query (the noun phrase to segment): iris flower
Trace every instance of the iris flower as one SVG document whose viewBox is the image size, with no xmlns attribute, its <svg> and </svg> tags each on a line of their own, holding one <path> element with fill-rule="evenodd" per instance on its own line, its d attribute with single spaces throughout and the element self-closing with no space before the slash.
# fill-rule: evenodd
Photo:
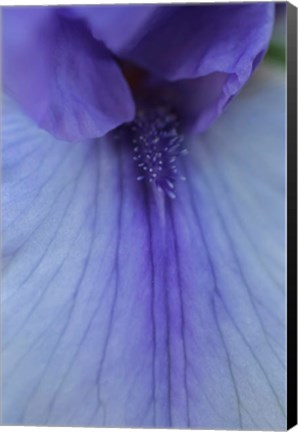
<svg viewBox="0 0 298 432">
<path fill-rule="evenodd" d="M 249 83 L 241 90 L 263 58 L 270 41 L 274 17 L 274 3 L 165 6 L 160 5 L 73 7 L 16 7 L 3 9 L 3 276 L 3 420 L 4 424 L 235 429 L 285 429 L 285 347 L 284 236 L 285 86 L 283 69 L 262 64 Z"/>
</svg>

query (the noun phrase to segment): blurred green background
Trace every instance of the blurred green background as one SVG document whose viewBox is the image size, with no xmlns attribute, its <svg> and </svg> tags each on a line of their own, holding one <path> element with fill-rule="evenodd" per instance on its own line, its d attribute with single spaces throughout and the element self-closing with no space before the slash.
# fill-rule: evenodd
<svg viewBox="0 0 298 432">
<path fill-rule="evenodd" d="M 287 8 L 285 1 L 280 3 L 276 3 L 275 9 L 275 23 L 271 41 L 269 48 L 265 57 L 265 60 L 272 62 L 281 64 L 285 66 L 286 56 L 286 6 Z"/>
</svg>

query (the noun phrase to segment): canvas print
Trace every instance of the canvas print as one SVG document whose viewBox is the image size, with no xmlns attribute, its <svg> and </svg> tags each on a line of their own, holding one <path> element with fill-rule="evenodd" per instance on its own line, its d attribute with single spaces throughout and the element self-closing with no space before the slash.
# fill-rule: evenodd
<svg viewBox="0 0 298 432">
<path fill-rule="evenodd" d="M 242 3 L 63 6 L 19 6 L 2 8 L 2 264 L 2 425 L 273 430 L 286 428 L 285 251 L 286 77 L 285 52 L 286 4 L 270 2 Z"/>
</svg>

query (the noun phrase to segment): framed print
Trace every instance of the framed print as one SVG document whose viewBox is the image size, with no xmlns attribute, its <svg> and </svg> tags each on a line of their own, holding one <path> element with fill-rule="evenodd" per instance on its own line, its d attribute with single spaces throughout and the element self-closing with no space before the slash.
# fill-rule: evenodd
<svg viewBox="0 0 298 432">
<path fill-rule="evenodd" d="M 2 424 L 8 426 L 48 426 L 236 430 L 284 430 L 296 424 L 297 401 L 296 250 L 297 70 L 297 8 L 286 2 L 208 3 L 2 6 L 2 236 L 1 346 L 2 350 Z"/>
</svg>

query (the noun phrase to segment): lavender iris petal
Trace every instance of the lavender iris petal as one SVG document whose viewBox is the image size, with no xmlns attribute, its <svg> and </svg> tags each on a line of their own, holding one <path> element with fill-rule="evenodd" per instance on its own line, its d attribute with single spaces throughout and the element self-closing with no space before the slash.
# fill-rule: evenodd
<svg viewBox="0 0 298 432">
<path fill-rule="evenodd" d="M 178 83 L 170 87 L 192 129 L 197 132 L 205 130 L 220 116 L 228 103 L 243 86 L 261 60 L 268 46 L 273 25 L 274 3 L 257 3 L 236 5 L 208 5 L 176 7 L 150 5 L 57 8 L 7 8 L 4 12 L 4 88 L 21 104 L 28 115 L 57 138 L 73 141 L 102 136 L 115 127 L 132 119 L 135 113 L 134 104 L 129 87 L 113 56 L 128 61 L 150 73 L 153 79 Z M 190 106 L 182 97 L 190 91 L 196 93 L 195 100 L 201 103 Z"/>
<path fill-rule="evenodd" d="M 284 76 L 260 73 L 210 132 L 189 141 L 190 155 L 182 161 L 186 181 L 177 181 L 177 198 L 159 206 L 145 184 L 137 181 L 130 142 L 113 142 L 111 137 L 77 143 L 59 141 L 37 127 L 8 102 L 4 106 L 4 185 L 3 214 L 4 252 L 3 327 L 4 423 L 12 424 L 179 427 L 269 429 L 284 429 L 285 388 L 284 377 L 285 349 L 284 316 L 284 163 Z"/>
<path fill-rule="evenodd" d="M 60 8 L 59 12 L 65 15 L 70 19 L 81 18 L 87 22 L 94 37 L 99 40 L 104 41 L 107 47 L 117 54 L 134 40 L 143 30 L 144 26 L 150 25 L 151 19 L 154 18 L 156 12 L 160 9 L 159 5 L 146 4 L 140 5 L 117 5 L 86 6 Z"/>
<path fill-rule="evenodd" d="M 207 129 L 222 113 L 227 104 L 238 92 L 249 78 L 267 50 L 272 31 L 274 12 L 274 3 L 259 3 L 251 4 L 227 5 L 163 6 L 156 8 L 147 5 L 138 7 L 132 6 L 133 14 L 129 14 L 130 7 L 122 7 L 123 10 L 127 10 L 127 14 L 117 13 L 115 8 L 107 7 L 105 13 L 110 15 L 107 24 L 103 27 L 101 7 L 96 9 L 91 7 L 74 8 L 76 15 L 84 18 L 96 38 L 104 41 L 115 54 L 143 68 L 162 80 L 175 81 L 185 80 L 182 86 L 178 83 L 178 89 L 184 88 L 178 95 L 181 99 L 188 91 L 197 93 L 195 99 L 199 104 L 186 108 L 190 116 L 188 120 L 194 130 L 200 132 Z M 125 39 L 121 36 L 125 23 L 129 29 L 132 15 L 135 23 Z M 186 104 L 190 102 L 188 96 Z"/>
<path fill-rule="evenodd" d="M 132 120 L 134 116 L 134 103 L 128 86 L 118 66 L 107 49 L 93 38 L 81 21 L 71 22 L 58 14 L 54 8 L 34 7 L 30 8 L 5 8 L 3 15 L 3 48 L 4 86 L 11 96 L 20 103 L 27 115 L 34 119 L 39 126 L 47 130 L 57 138 L 73 141 L 103 135 L 123 122 Z"/>
</svg>

